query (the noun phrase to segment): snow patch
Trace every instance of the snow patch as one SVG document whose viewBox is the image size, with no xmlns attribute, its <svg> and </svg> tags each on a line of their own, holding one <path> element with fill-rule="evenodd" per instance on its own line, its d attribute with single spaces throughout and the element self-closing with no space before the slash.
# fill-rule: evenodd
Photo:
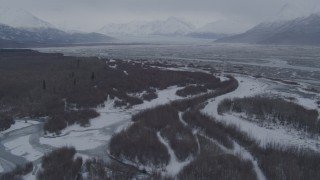
<svg viewBox="0 0 320 180">
<path fill-rule="evenodd" d="M 36 180 L 36 178 L 37 180 L 36 175 L 39 169 L 41 169 L 41 164 L 36 164 L 35 166 L 34 164 L 33 171 L 23 176 L 23 180 Z"/>
<path fill-rule="evenodd" d="M 28 174 L 23 177 L 24 180 L 35 180 L 36 179 L 36 175 L 35 175 L 31 173 Z"/>
<path fill-rule="evenodd" d="M 251 161 L 253 166 L 254 170 L 256 173 L 258 180 L 266 180 L 266 178 L 262 171 L 258 165 L 257 161 L 255 159 L 251 154 L 251 153 L 237 143 L 236 142 L 232 143 L 234 144 L 233 154 L 238 155 L 240 155 L 243 159 Z"/>
<path fill-rule="evenodd" d="M 179 114 L 178 112 L 179 120 L 184 126 L 188 126 L 188 124 L 183 120 L 182 115 L 183 117 L 183 112 L 179 112 Z"/>
<path fill-rule="evenodd" d="M 216 145 L 223 151 L 227 154 L 231 154 L 238 157 L 242 158 L 242 159 L 251 161 L 253 166 L 254 170 L 256 173 L 258 180 L 266 180 L 266 178 L 263 173 L 254 157 L 251 154 L 251 153 L 234 141 L 233 142 L 234 147 L 233 149 L 229 149 L 224 146 L 214 139 L 209 137 L 202 133 L 198 133 L 202 136 L 209 140 Z"/>
<path fill-rule="evenodd" d="M 108 66 L 113 69 L 117 69 L 117 64 L 113 65 L 114 66 L 110 65 Z"/>
<path fill-rule="evenodd" d="M 87 131 L 71 132 L 67 135 L 53 138 L 40 137 L 40 143 L 50 145 L 55 147 L 72 146 L 76 148 L 78 150 L 84 150 L 93 149 L 98 147 L 106 143 L 111 137 L 110 135 L 106 135 L 102 133 L 98 130 L 91 130 Z"/>
<path fill-rule="evenodd" d="M 3 144 L 9 152 L 10 151 L 12 154 L 23 157 L 27 160 L 30 161 L 34 161 L 38 159 L 43 156 L 43 153 L 40 152 L 33 148 L 29 141 L 29 139 L 31 135 L 26 135 L 28 136 L 23 136 L 15 139 L 11 141 L 6 142 Z"/>
<path fill-rule="evenodd" d="M 319 115 L 318 118 L 319 120 L 320 118 L 320 108 L 318 106 L 316 97 L 315 99 L 306 98 L 299 95 L 290 93 L 282 92 L 274 92 L 273 94 L 284 97 L 290 98 L 294 98 L 293 100 L 289 100 L 291 101 L 302 106 L 307 109 L 312 110 L 317 110 Z"/>
<path fill-rule="evenodd" d="M 0 135 L 2 135 L 13 131 L 16 130 L 20 129 L 34 125 L 39 124 L 39 122 L 38 121 L 28 120 L 15 120 L 15 124 L 11 125 L 12 126 L 8 129 L 4 131 L 0 132 Z"/>
<path fill-rule="evenodd" d="M 276 92 L 272 94 L 274 94 L 279 95 L 283 97 L 292 97 L 294 98 L 293 102 L 302 106 L 306 108 L 307 109 L 311 110 L 318 109 L 318 104 L 317 106 L 316 100 L 311 99 L 302 97 L 296 94 L 289 93 L 283 92 Z"/>
<path fill-rule="evenodd" d="M 181 99 L 183 98 L 177 95 L 176 96 L 176 91 L 181 89 L 184 87 L 172 86 L 164 90 L 159 91 L 158 89 L 157 92 L 156 92 L 158 96 L 157 98 L 150 101 L 144 101 L 144 103 L 139 105 L 133 106 L 134 110 L 141 110 L 158 106 L 159 105 L 163 105 L 175 100 Z"/>
<path fill-rule="evenodd" d="M 128 109 L 122 108 L 115 108 L 114 103 L 116 99 L 111 100 L 110 98 L 106 101 L 104 105 L 95 109 L 101 115 L 97 117 L 90 120 L 90 127 L 82 127 L 78 124 L 72 125 L 61 131 L 61 135 L 57 136 L 51 134 L 40 138 L 40 143 L 50 145 L 55 147 L 70 146 L 74 146 L 78 150 L 88 150 L 93 149 L 108 143 L 113 133 L 115 133 L 126 127 L 130 124 L 132 115 L 146 109 L 169 103 L 171 101 L 182 98 L 174 94 L 181 87 L 173 86 L 166 89 L 157 92 L 159 97 L 150 101 L 146 101 L 142 104 L 134 106 Z"/>
<path fill-rule="evenodd" d="M 228 125 L 234 125 L 238 127 L 242 131 L 247 133 L 258 141 L 262 147 L 269 143 L 277 143 L 289 146 L 293 146 L 301 148 L 307 148 L 312 150 L 319 151 L 320 149 L 320 138 L 307 138 L 300 133 L 296 131 L 285 128 L 276 127 L 271 129 L 271 128 L 262 127 L 257 124 L 243 119 L 233 114 L 229 114 L 219 115 L 217 111 L 218 106 L 221 101 L 227 98 L 240 98 L 252 96 L 265 93 L 270 90 L 268 88 L 269 85 L 259 81 L 252 79 L 254 78 L 236 77 L 239 82 L 239 88 L 232 92 L 215 98 L 208 101 L 208 103 L 202 112 L 210 116 L 215 117 L 216 120 L 224 123 Z"/>
<path fill-rule="evenodd" d="M 157 132 L 157 135 L 159 140 L 167 149 L 170 156 L 170 160 L 169 163 L 166 168 L 166 172 L 170 175 L 172 176 L 176 176 L 182 169 L 192 161 L 192 158 L 188 158 L 188 159 L 182 162 L 179 162 L 173 150 L 170 146 L 168 142 L 160 135 L 160 132 Z"/>
</svg>

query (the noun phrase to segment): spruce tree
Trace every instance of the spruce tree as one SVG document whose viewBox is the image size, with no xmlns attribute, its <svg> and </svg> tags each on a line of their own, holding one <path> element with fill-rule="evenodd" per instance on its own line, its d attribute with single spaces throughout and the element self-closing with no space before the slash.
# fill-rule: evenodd
<svg viewBox="0 0 320 180">
<path fill-rule="evenodd" d="M 46 90 L 46 82 L 47 81 L 43 80 L 42 87 L 43 90 Z"/>
</svg>

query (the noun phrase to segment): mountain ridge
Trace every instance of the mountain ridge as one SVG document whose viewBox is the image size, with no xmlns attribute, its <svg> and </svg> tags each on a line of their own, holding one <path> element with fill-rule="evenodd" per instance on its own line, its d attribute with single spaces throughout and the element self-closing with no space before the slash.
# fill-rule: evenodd
<svg viewBox="0 0 320 180">
<path fill-rule="evenodd" d="M 36 29 L 41 28 L 39 29 L 48 28 L 54 28 L 54 26 L 48 22 L 39 18 L 27 11 L 22 9 L 4 8 L 0 8 L 0 24 L 2 24 L 10 26 L 16 28 L 26 29 L 29 30 Z"/>
<path fill-rule="evenodd" d="M 16 28 L 1 24 L 0 25 L 0 40 L 1 47 L 5 47 L 7 43 L 11 44 L 10 47 L 14 45 L 18 46 L 37 45 L 63 44 L 67 44 L 90 43 L 103 43 L 112 41 L 116 40 L 114 38 L 104 35 L 96 33 L 76 33 L 70 34 L 60 30 L 52 28 L 34 29 L 31 31 L 24 29 Z"/>
<path fill-rule="evenodd" d="M 261 44 L 268 44 L 291 45 L 320 45 L 320 15 L 315 13 L 310 15 L 306 17 L 301 17 L 291 20 L 283 21 L 267 22 L 261 23 L 249 30 L 244 33 L 232 36 L 219 39 L 215 42 L 232 43 L 238 43 Z"/>
<path fill-rule="evenodd" d="M 69 33 L 62 30 L 56 28 L 48 22 L 45 21 L 22 9 L 8 9 L 0 8 L 0 48 L 13 47 L 24 47 L 36 45 L 65 44 L 92 43 L 103 43 L 113 41 L 115 40 L 115 38 L 97 33 Z"/>
<path fill-rule="evenodd" d="M 109 24 L 101 28 L 98 32 L 103 34 L 118 35 L 165 35 L 169 36 L 174 35 L 184 35 L 192 32 L 192 31 L 197 28 L 192 24 L 175 17 L 169 17 L 168 19 L 164 20 L 160 20 L 145 22 L 134 22 L 118 24 L 114 23 L 113 24 Z"/>
</svg>

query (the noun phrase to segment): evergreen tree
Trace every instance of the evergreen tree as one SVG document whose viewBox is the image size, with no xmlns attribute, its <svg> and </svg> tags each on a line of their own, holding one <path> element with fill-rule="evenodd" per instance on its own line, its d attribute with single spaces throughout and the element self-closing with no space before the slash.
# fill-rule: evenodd
<svg viewBox="0 0 320 180">
<path fill-rule="evenodd" d="M 46 82 L 47 81 L 43 80 L 42 87 L 43 90 L 46 90 Z"/>
<path fill-rule="evenodd" d="M 91 81 L 94 81 L 95 77 L 94 71 L 93 73 L 92 71 L 91 77 Z"/>
</svg>

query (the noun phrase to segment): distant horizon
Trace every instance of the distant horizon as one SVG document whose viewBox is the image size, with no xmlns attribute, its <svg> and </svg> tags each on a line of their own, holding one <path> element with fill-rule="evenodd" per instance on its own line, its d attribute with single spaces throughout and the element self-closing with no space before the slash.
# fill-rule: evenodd
<svg viewBox="0 0 320 180">
<path fill-rule="evenodd" d="M 61 29 L 68 30 L 77 30 L 85 32 L 94 32 L 106 25 L 114 23 L 118 24 L 139 21 L 148 21 L 163 20 L 172 17 L 177 17 L 193 24 L 198 28 L 206 24 L 217 21 L 232 24 L 232 22 L 241 22 L 247 27 L 252 26 L 264 21 L 271 19 L 279 15 L 279 11 L 288 4 L 294 7 L 292 11 L 297 14 L 309 14 L 320 10 L 320 6 L 317 0 L 273 0 L 267 1 L 245 0 L 240 3 L 232 1 L 212 0 L 199 0 L 201 1 L 186 0 L 182 2 L 178 0 L 164 0 L 160 1 L 154 0 L 138 0 L 134 1 L 126 0 L 93 0 L 89 1 L 83 0 L 57 0 L 53 1 L 49 0 L 0 0 L 2 8 L 26 9 L 25 10 Z M 238 25 L 235 25 L 234 30 L 246 28 Z"/>
</svg>

